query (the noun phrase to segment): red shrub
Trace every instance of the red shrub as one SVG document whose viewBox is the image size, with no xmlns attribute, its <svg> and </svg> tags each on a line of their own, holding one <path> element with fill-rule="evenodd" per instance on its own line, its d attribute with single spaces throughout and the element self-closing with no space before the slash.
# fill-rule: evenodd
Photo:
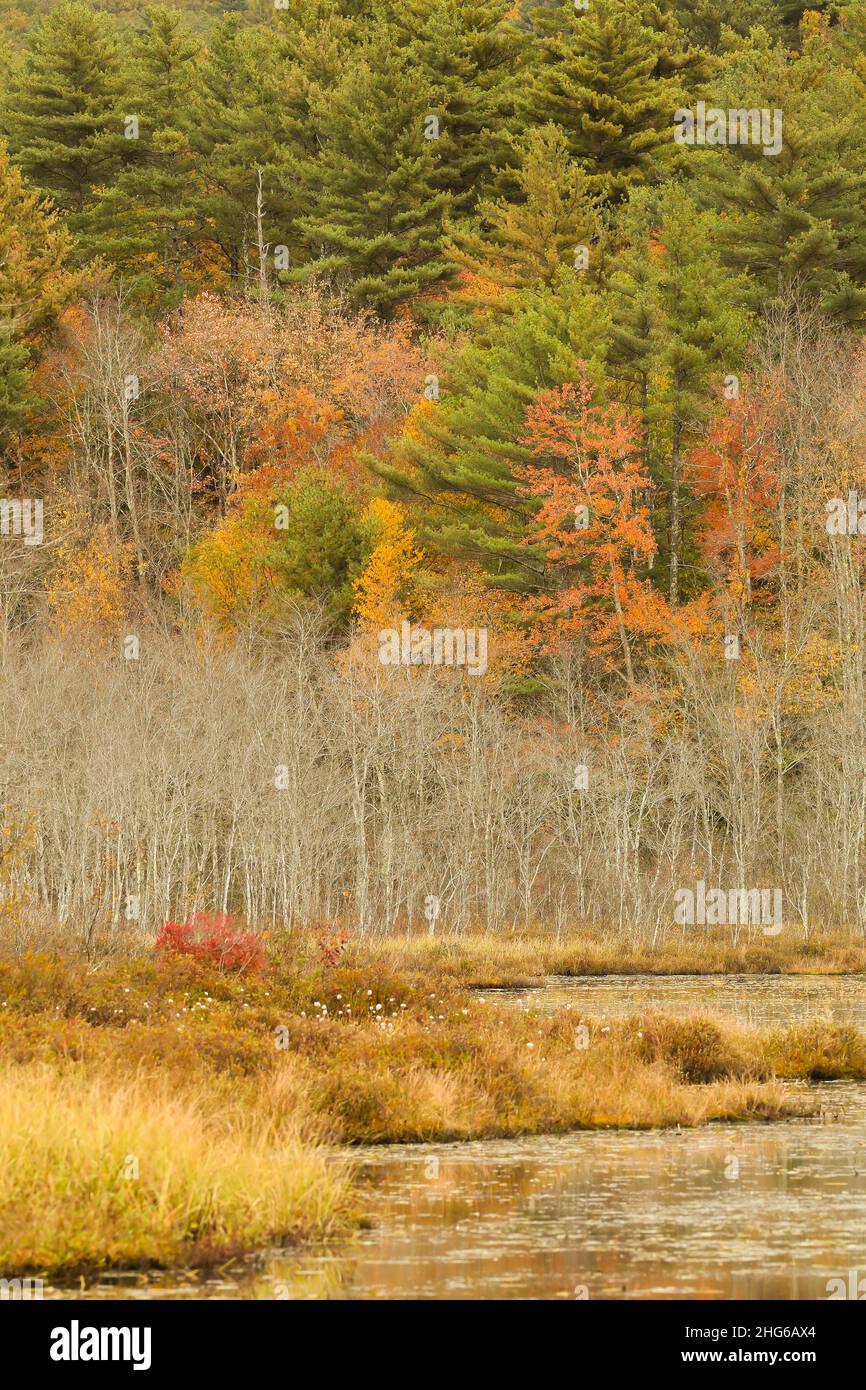
<svg viewBox="0 0 866 1390">
<path fill-rule="evenodd" d="M 217 965 L 220 969 L 239 971 L 247 969 L 256 973 L 264 964 L 264 936 L 241 930 L 239 919 L 227 914 L 196 912 L 185 922 L 166 922 L 159 933 L 155 946 L 158 951 L 188 956 Z"/>
</svg>

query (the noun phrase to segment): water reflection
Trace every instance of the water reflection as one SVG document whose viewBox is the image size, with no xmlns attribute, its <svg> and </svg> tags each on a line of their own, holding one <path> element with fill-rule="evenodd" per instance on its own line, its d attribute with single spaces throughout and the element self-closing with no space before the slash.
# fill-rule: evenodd
<svg viewBox="0 0 866 1390">
<path fill-rule="evenodd" d="M 518 1007 L 535 1008 L 546 1013 L 565 1006 L 577 1009 L 588 1018 L 621 1017 L 650 1007 L 678 1017 L 705 1011 L 754 1026 L 788 1025 L 818 1018 L 866 1026 L 866 979 L 862 976 L 662 976 L 551 977 L 544 986 L 518 990 L 482 991 L 484 995 L 501 1003 L 511 1001 Z"/>
<path fill-rule="evenodd" d="M 776 1126 L 729 1125 L 675 1134 L 603 1133 L 449 1146 L 410 1146 L 369 1156 L 367 1170 L 377 1227 L 346 1260 L 341 1295 L 355 1298 L 446 1297 L 575 1298 L 585 1285 L 589 1298 L 825 1298 L 827 1279 L 857 1268 L 866 1273 L 866 1168 L 864 1148 L 866 1097 L 861 1086 L 828 1086 L 845 1119 L 833 1125 L 799 1121 Z M 293 1276 L 299 1292 L 316 1264 L 299 1262 Z"/>
</svg>

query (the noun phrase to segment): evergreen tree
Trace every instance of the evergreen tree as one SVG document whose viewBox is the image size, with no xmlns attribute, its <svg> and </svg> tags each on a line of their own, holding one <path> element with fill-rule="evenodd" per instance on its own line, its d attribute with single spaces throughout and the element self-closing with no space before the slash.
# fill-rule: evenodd
<svg viewBox="0 0 866 1390">
<path fill-rule="evenodd" d="M 30 403 L 27 364 L 29 355 L 26 347 L 15 338 L 13 326 L 0 318 L 0 459 L 4 452 L 10 430 L 16 426 Z"/>
<path fill-rule="evenodd" d="M 618 200 L 630 185 L 661 179 L 674 156 L 673 115 L 683 99 L 678 79 L 655 75 L 662 55 L 668 52 L 667 38 L 644 26 L 635 11 L 622 0 L 594 0 L 586 11 L 575 12 L 571 6 L 532 12 L 540 32 L 536 58 L 523 92 L 522 111 L 527 124 L 550 120 L 565 129 L 572 155 L 586 166 L 592 190 Z"/>
<path fill-rule="evenodd" d="M 450 193 L 452 210 L 458 214 L 472 207 L 478 195 L 490 188 L 494 169 L 508 157 L 507 134 L 515 126 L 514 113 L 526 41 L 508 20 L 509 0 L 417 0 L 411 7 L 395 6 L 390 26 L 408 34 L 410 59 L 425 80 L 429 94 L 428 112 L 437 116 L 440 125 L 437 186 Z"/>
<path fill-rule="evenodd" d="M 827 166 L 827 136 L 803 140 L 793 131 L 787 136 L 790 168 L 767 173 L 767 165 L 744 160 L 733 185 L 727 185 L 724 200 L 732 214 L 723 236 L 724 257 L 733 268 L 746 268 L 758 283 L 752 296 L 753 304 L 767 303 L 767 296 L 795 285 L 814 293 L 825 311 L 852 324 L 861 323 L 866 306 L 866 175 L 853 174 L 834 161 Z"/>
<path fill-rule="evenodd" d="M 311 105 L 316 95 L 329 92 L 336 86 L 357 42 L 357 23 L 345 16 L 331 0 L 293 0 L 292 10 L 279 13 L 278 76 L 278 144 L 283 156 L 275 174 L 278 182 L 279 226 L 273 233 L 277 243 L 286 247 L 290 266 L 296 268 L 309 258 L 309 251 L 297 221 L 311 211 L 303 179 L 298 178 L 298 167 L 315 158 L 318 152 L 318 132 Z M 292 276 L 278 272 L 277 280 L 287 280 Z"/>
<path fill-rule="evenodd" d="M 19 78 L 23 61 L 23 56 L 7 39 L 5 35 L 0 35 L 0 111 L 4 117 L 10 106 L 10 93 L 16 88 Z"/>
<path fill-rule="evenodd" d="M 717 52 L 723 45 L 723 33 L 727 29 L 744 36 L 759 26 L 775 37 L 780 37 L 783 27 L 782 13 L 777 0 L 675 0 L 675 12 L 684 32 L 692 42 L 711 52 Z"/>
<path fill-rule="evenodd" d="M 194 90 L 195 63 L 201 49 L 176 11 L 157 6 L 146 11 L 144 28 L 135 46 L 129 83 L 130 103 L 136 117 L 137 160 L 121 170 L 113 185 L 103 193 L 91 213 L 89 245 L 125 273 L 133 287 L 148 297 L 158 296 L 163 306 L 182 292 L 186 275 L 194 265 L 204 234 L 197 206 L 204 187 L 185 133 Z"/>
<path fill-rule="evenodd" d="M 450 198 L 437 187 L 438 158 L 425 81 L 381 32 L 351 59 L 335 89 L 314 94 L 311 105 L 321 151 L 302 166 L 302 177 L 312 211 L 298 223 L 314 257 L 301 273 L 329 274 L 346 286 L 352 300 L 389 315 L 400 303 L 419 298 L 445 280 L 450 270 L 441 253 L 442 223 Z"/>
<path fill-rule="evenodd" d="M 562 267 L 569 266 L 593 279 L 598 271 L 600 224 L 597 201 L 588 191 L 586 176 L 580 166 L 570 158 L 566 138 L 559 127 L 549 125 L 532 128 L 523 137 L 509 141 L 518 161 L 514 176 L 519 200 L 481 200 L 474 221 L 455 227 L 445 250 L 457 266 L 481 282 L 474 301 L 505 309 L 511 300 L 501 292 L 551 284 Z M 485 296 L 487 285 L 494 291 Z"/>
<path fill-rule="evenodd" d="M 68 213 L 70 226 L 76 231 L 86 231 L 88 213 L 97 190 L 111 181 L 125 154 L 123 132 L 124 101 L 117 44 L 106 17 L 76 0 L 70 0 L 38 24 L 30 39 L 22 69 L 9 94 L 2 125 L 12 154 L 31 182 L 50 193 L 57 206 Z"/>
<path fill-rule="evenodd" d="M 70 238 L 56 214 L 39 194 L 28 187 L 20 171 L 12 164 L 4 147 L 0 144 L 0 438 L 16 423 L 29 403 L 29 362 L 54 324 L 75 284 L 65 265 L 70 253 Z"/>
<path fill-rule="evenodd" d="M 583 284 L 572 271 L 561 271 L 552 286 L 527 292 L 518 299 L 513 313 L 495 324 L 489 339 L 474 340 L 454 354 L 441 383 L 441 399 L 416 411 L 390 462 L 372 465 L 398 495 L 424 500 L 424 523 L 418 538 L 430 550 L 481 563 L 496 587 L 525 592 L 544 592 L 546 583 L 542 550 L 526 543 L 528 524 L 536 505 L 525 497 L 514 471 L 528 461 L 529 451 L 522 441 L 526 409 L 540 391 L 584 376 L 603 382 L 605 346 L 611 324 L 603 298 Z"/>
<path fill-rule="evenodd" d="M 220 256 L 234 281 L 249 276 L 257 232 L 256 217 L 259 171 L 263 177 L 264 233 L 268 244 L 282 242 L 287 216 L 283 191 L 285 158 L 280 145 L 280 101 L 276 50 L 272 34 L 261 28 L 243 30 L 236 15 L 229 16 L 215 27 L 200 76 L 199 89 L 190 120 L 190 139 L 206 189 L 196 201 L 200 217 L 206 222 Z"/>
<path fill-rule="evenodd" d="M 792 55 L 758 30 L 731 50 L 725 70 L 715 82 L 711 106 L 768 110 L 781 137 L 779 152 L 766 156 L 760 144 L 735 143 L 722 149 L 690 150 L 704 200 L 720 212 L 720 244 L 726 264 L 736 271 L 747 270 L 753 279 L 752 302 L 756 308 L 793 286 L 817 299 L 824 310 L 847 322 L 861 322 L 866 302 L 866 146 L 862 129 L 863 83 L 854 73 L 828 71 L 822 34 L 806 40 L 802 56 Z"/>
<path fill-rule="evenodd" d="M 726 263 L 736 270 L 748 270 L 753 281 L 752 300 L 756 308 L 791 285 L 815 296 L 825 311 L 849 323 L 861 322 L 866 305 L 866 173 L 849 170 L 833 153 L 844 145 L 853 118 L 845 118 L 821 132 L 806 133 L 791 120 L 785 123 L 784 148 L 780 159 L 762 159 L 760 150 L 747 152 L 748 147 L 739 147 L 717 163 L 707 181 L 711 202 L 726 214 L 719 239 Z"/>
<path fill-rule="evenodd" d="M 267 494 L 244 495 L 214 530 L 204 535 L 186 556 L 183 568 L 185 578 L 201 604 L 226 626 L 254 613 L 279 618 L 291 606 L 310 598 L 320 603 L 332 626 L 346 627 L 355 598 L 353 584 L 363 571 L 373 546 L 370 530 L 346 484 L 318 467 L 306 467 L 288 482 L 277 480 Z"/>
<path fill-rule="evenodd" d="M 636 190 L 621 221 L 632 242 L 610 279 L 615 305 L 611 366 L 632 388 L 646 431 L 646 461 L 660 494 L 655 520 L 660 543 L 659 584 L 666 580 L 671 604 L 676 605 L 689 587 L 682 574 L 690 559 L 685 553 L 686 523 L 693 505 L 684 488 L 684 461 L 713 403 L 722 399 L 726 378 L 736 377 L 746 344 L 747 318 L 741 306 L 746 291 L 742 279 L 728 273 L 714 244 L 716 220 L 710 213 L 701 213 L 688 193 L 676 184 L 659 191 Z"/>
<path fill-rule="evenodd" d="M 685 22 L 677 0 L 636 0 L 635 12 L 644 26 L 653 31 L 657 38 L 657 59 L 654 71 L 656 76 L 678 76 L 689 88 L 710 78 L 713 68 L 712 60 L 702 47 L 694 46 L 697 42 Z M 744 0 L 744 9 L 751 3 L 772 7 L 774 0 Z"/>
</svg>

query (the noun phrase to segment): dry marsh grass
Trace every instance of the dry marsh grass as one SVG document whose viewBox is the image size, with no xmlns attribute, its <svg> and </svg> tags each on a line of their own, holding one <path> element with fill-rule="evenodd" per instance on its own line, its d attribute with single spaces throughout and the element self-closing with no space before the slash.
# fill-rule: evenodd
<svg viewBox="0 0 866 1390">
<path fill-rule="evenodd" d="M 19 1066 L 7 1063 L 0 1067 L 0 1271 L 38 1270 L 58 1275 L 107 1266 L 209 1264 L 251 1247 L 325 1235 L 345 1222 L 348 1205 L 348 1173 L 297 1132 L 297 1126 L 250 1107 L 224 1111 L 206 1086 L 188 1086 L 179 1094 L 163 1080 L 81 1073 L 80 1069 L 36 1063 Z"/>
<path fill-rule="evenodd" d="M 801 1115 L 811 1104 L 786 1092 L 780 1078 L 866 1077 L 866 1038 L 856 1030 L 826 1023 L 760 1033 L 707 1017 L 672 1019 L 651 1011 L 615 1022 L 588 1022 L 583 1036 L 570 1009 L 544 1015 L 516 1008 L 465 988 L 448 969 L 434 968 L 429 947 L 425 969 L 398 970 L 371 960 L 326 968 L 305 957 L 293 970 L 274 965 L 258 977 L 223 973 L 188 959 L 134 960 L 98 967 L 32 956 L 0 967 L 0 1266 L 6 1272 L 33 1269 L 57 1273 L 104 1265 L 200 1263 L 264 1243 L 327 1235 L 348 1218 L 349 1177 L 321 1145 L 467 1139 L 605 1127 L 662 1127 Z M 121 1176 L 130 1154 L 138 1157 L 138 1180 Z"/>
<path fill-rule="evenodd" d="M 774 938 L 744 934 L 735 943 L 729 935 L 696 934 L 666 939 L 654 945 L 638 946 L 616 932 L 589 935 L 537 936 L 511 938 L 495 935 L 393 937 L 352 943 L 346 959 L 373 968 L 386 961 L 390 969 L 427 971 L 448 976 L 468 986 L 506 987 L 524 985 L 549 975 L 569 976 L 623 974 L 669 975 L 674 974 L 851 974 L 866 971 L 866 941 L 837 933 L 822 933 L 806 939 L 792 935 Z"/>
</svg>

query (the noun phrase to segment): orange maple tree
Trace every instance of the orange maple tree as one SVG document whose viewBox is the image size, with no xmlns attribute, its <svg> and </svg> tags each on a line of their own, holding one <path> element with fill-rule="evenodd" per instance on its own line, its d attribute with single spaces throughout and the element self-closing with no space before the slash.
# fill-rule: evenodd
<svg viewBox="0 0 866 1390">
<path fill-rule="evenodd" d="M 645 499 L 649 483 L 641 452 L 639 424 L 621 406 L 593 406 L 591 385 L 582 379 L 541 393 L 526 412 L 524 442 L 536 461 L 519 470 L 523 494 L 540 502 L 527 539 L 541 545 L 546 555 L 549 593 L 525 600 L 534 624 L 534 634 L 544 649 L 553 649 L 564 635 L 584 635 L 592 651 L 612 662 L 618 648 L 629 684 L 634 680 L 632 650 L 636 638 L 657 638 L 669 631 L 671 618 L 667 604 L 641 573 L 657 551 Z"/>
</svg>

